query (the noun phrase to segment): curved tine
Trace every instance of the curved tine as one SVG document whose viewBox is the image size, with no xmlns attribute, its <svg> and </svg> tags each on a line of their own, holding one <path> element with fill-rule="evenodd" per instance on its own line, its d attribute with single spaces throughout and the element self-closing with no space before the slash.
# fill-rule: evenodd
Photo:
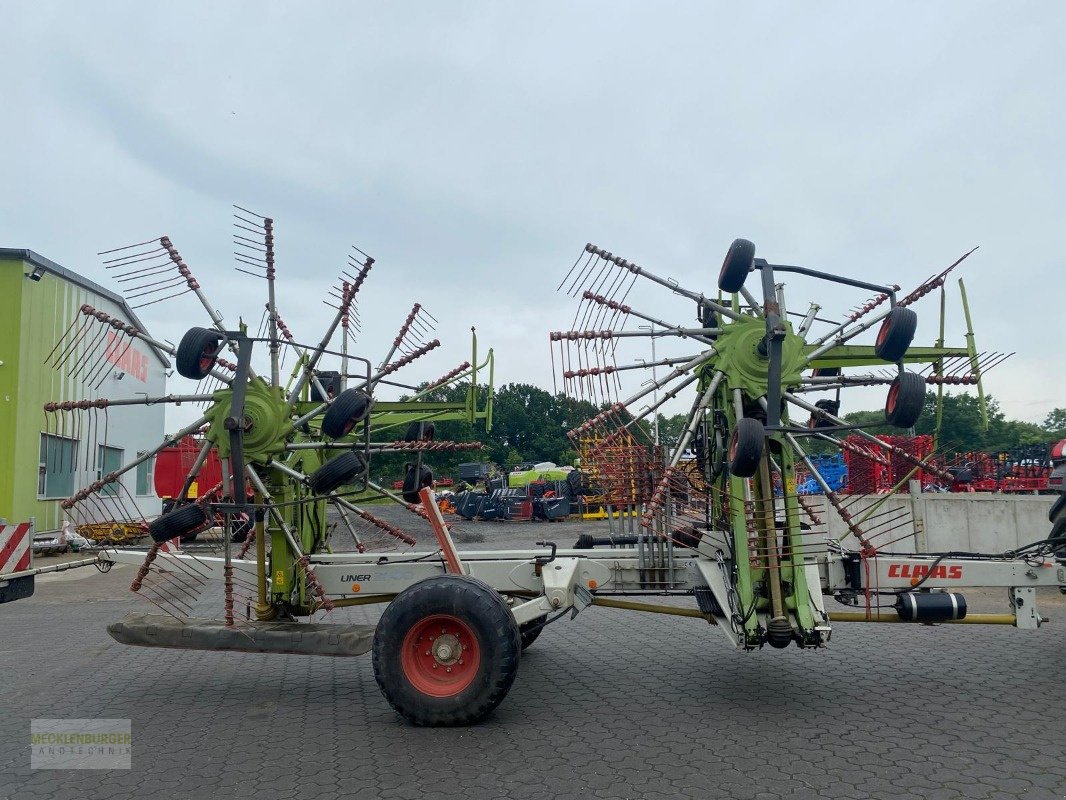
<svg viewBox="0 0 1066 800">
<path fill-rule="evenodd" d="M 572 266 L 567 272 L 557 287 L 556 291 L 560 290 L 577 268 L 579 263 L 586 258 L 587 251 L 583 249 L 582 250 Z M 591 258 L 590 254 L 587 258 Z"/>
<path fill-rule="evenodd" d="M 589 251 L 584 263 L 574 275 L 572 283 L 565 291 L 567 296 L 574 296 L 576 292 L 589 275 L 596 269 L 598 258 L 595 254 Z M 565 278 L 557 290 L 562 289 L 565 282 Z M 580 263 L 581 258 L 577 259 Z M 575 272 L 572 268 L 571 273 Z"/>
</svg>

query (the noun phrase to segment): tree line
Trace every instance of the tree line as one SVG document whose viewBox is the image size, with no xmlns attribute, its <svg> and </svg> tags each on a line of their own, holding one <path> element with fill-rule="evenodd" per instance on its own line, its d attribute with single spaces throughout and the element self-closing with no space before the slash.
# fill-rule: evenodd
<svg viewBox="0 0 1066 800">
<path fill-rule="evenodd" d="M 510 383 L 496 390 L 492 430 L 487 432 L 480 426 L 461 421 L 436 422 L 436 439 L 461 442 L 478 441 L 484 444 L 483 451 L 437 452 L 426 457 L 437 476 L 456 475 L 459 463 L 482 461 L 510 469 L 521 463 L 550 461 L 562 465 L 573 464 L 579 456 L 566 433 L 602 411 L 602 406 L 549 392 L 532 384 Z M 1039 444 L 1066 438 L 1066 408 L 1056 408 L 1039 424 L 1007 419 L 995 398 L 986 397 L 988 426 L 984 426 L 977 397 L 970 394 L 945 394 L 938 449 L 942 452 L 984 451 L 993 453 L 1025 445 Z M 843 417 L 850 424 L 860 425 L 874 434 L 899 434 L 903 432 L 885 424 L 883 410 L 850 412 Z M 658 419 L 659 441 L 668 449 L 674 447 L 682 435 L 686 419 L 686 414 L 660 415 Z M 926 397 L 926 407 L 914 430 L 917 435 L 936 433 L 936 400 L 934 392 Z M 462 383 L 431 393 L 426 400 L 458 402 L 464 401 L 469 384 Z M 386 475 L 402 477 L 404 463 L 410 456 L 383 456 L 380 465 Z M 649 418 L 638 423 L 648 436 L 652 435 L 654 420 Z"/>
</svg>

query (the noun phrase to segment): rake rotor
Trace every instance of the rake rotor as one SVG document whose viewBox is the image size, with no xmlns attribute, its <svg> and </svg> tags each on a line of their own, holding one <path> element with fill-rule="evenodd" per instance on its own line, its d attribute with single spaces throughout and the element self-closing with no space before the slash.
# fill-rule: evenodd
<svg viewBox="0 0 1066 800">
<path fill-rule="evenodd" d="M 417 492 L 434 481 L 425 453 L 480 448 L 481 444 L 435 440 L 431 419 L 491 420 L 491 386 L 481 395 L 476 384 L 477 369 L 492 366 L 492 352 L 479 366 L 476 353 L 407 401 L 379 401 L 378 391 L 404 368 L 440 346 L 430 335 L 436 320 L 417 302 L 377 366 L 349 351 L 360 325 L 355 303 L 375 261 L 355 247 L 326 303 L 334 312 L 318 342 L 299 342 L 281 317 L 274 288 L 277 276 L 273 219 L 235 206 L 234 235 L 236 270 L 267 282 L 267 300 L 257 334 L 227 326 L 167 236 L 106 252 L 105 265 L 141 306 L 194 294 L 208 316 L 208 326 L 191 328 L 176 347 L 151 338 L 133 326 L 85 304 L 45 360 L 51 368 L 67 370 L 94 391 L 100 388 L 107 364 L 118 363 L 135 338 L 171 356 L 178 374 L 197 384 L 192 393 L 118 399 L 91 397 L 47 403 L 46 431 L 85 443 L 84 452 L 69 451 L 84 471 L 97 470 L 98 477 L 62 503 L 65 514 L 81 528 L 122 530 L 127 536 L 148 533 L 154 542 L 132 587 L 169 615 L 187 618 L 207 584 L 208 569 L 196 570 L 196 558 L 175 558 L 176 543 L 219 528 L 223 535 L 206 548 L 225 552 L 225 621 L 232 625 L 235 608 L 254 606 L 260 620 L 331 609 L 308 558 L 327 549 L 330 533 L 338 529 L 357 551 L 415 545 L 415 537 L 366 505 L 381 499 L 395 502 L 422 519 L 427 516 Z M 203 416 L 126 464 L 103 465 L 98 454 L 107 443 L 108 410 L 119 405 L 152 405 L 161 403 L 198 405 Z M 185 439 L 195 442 L 185 469 L 183 488 L 161 516 L 145 520 L 120 477 Z M 413 458 L 402 490 L 396 494 L 371 478 L 371 464 L 378 455 L 407 452 Z M 431 411 L 417 401 L 423 394 L 460 381 L 471 382 L 466 403 L 435 403 Z M 253 353 L 261 350 L 270 358 L 261 376 L 253 368 Z M 222 474 L 200 487 L 213 465 Z M 286 360 L 293 364 L 286 381 L 283 371 Z M 339 330 L 341 349 L 332 349 Z M 403 437 L 394 431 L 408 425 Z"/>
<path fill-rule="evenodd" d="M 1010 355 L 976 352 L 968 314 L 966 347 L 930 347 L 911 347 L 917 319 L 910 305 L 944 285 L 948 276 L 970 253 L 901 297 L 899 288 L 756 258 L 753 243 L 736 239 L 726 255 L 713 299 L 589 243 L 559 287 L 580 301 L 572 330 L 551 332 L 553 361 L 569 396 L 599 405 L 600 413 L 570 433 L 590 482 L 610 505 L 640 514 L 639 549 L 649 570 L 668 574 L 674 547 L 695 548 L 718 559 L 731 608 L 724 610 L 741 646 L 818 646 L 829 631 L 818 595 L 816 559 L 830 548 L 853 547 L 856 559 L 866 559 L 915 533 L 909 512 L 885 511 L 877 500 L 839 493 L 819 471 L 820 452 L 827 448 L 891 465 L 900 487 L 918 472 L 941 475 L 928 454 L 874 435 L 839 417 L 841 391 L 860 386 L 886 386 L 885 422 L 903 430 L 913 427 L 924 407 L 927 385 L 980 385 L 982 375 Z M 789 312 L 780 278 L 787 273 L 874 293 L 837 322 L 820 316 L 821 306 L 812 303 L 806 313 Z M 695 324 L 670 322 L 627 304 L 639 277 L 693 303 Z M 684 391 L 694 397 L 679 438 L 660 448 L 647 421 Z M 688 354 L 618 364 L 618 346 L 633 339 L 684 339 Z M 652 377 L 627 397 L 621 398 L 622 374 L 649 369 Z M 809 473 L 825 498 L 801 497 L 796 491 L 797 471 Z M 848 530 L 842 542 L 827 541 L 826 513 L 831 508 Z M 854 344 L 866 333 L 875 339 L 872 344 Z M 633 317 L 646 325 L 626 331 Z M 758 277 L 755 290 L 748 287 L 752 274 Z"/>
</svg>

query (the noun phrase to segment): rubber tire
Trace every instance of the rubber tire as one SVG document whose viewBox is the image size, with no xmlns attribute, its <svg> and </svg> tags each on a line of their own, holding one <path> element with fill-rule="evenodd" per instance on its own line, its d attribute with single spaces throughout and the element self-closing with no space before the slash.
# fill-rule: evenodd
<svg viewBox="0 0 1066 800">
<path fill-rule="evenodd" d="M 350 482 L 364 471 L 366 465 L 362 456 L 353 452 L 346 452 L 331 459 L 320 466 L 309 478 L 309 486 L 315 495 L 325 495 Z"/>
<path fill-rule="evenodd" d="M 748 478 L 753 477 L 758 470 L 763 453 L 765 441 L 765 429 L 761 422 L 753 418 L 746 417 L 739 420 L 731 436 L 729 450 L 729 469 L 731 474 L 740 477 Z"/>
<path fill-rule="evenodd" d="M 351 388 L 340 393 L 332 402 L 324 413 L 321 424 L 321 430 L 324 437 L 335 439 L 347 435 L 355 425 L 364 420 L 371 410 L 372 400 L 367 393 L 359 389 Z"/>
<path fill-rule="evenodd" d="M 405 476 L 402 489 L 402 497 L 406 502 L 414 504 L 421 502 L 419 491 L 423 488 L 432 486 L 433 480 L 433 474 L 431 469 L 423 464 L 420 475 L 416 477 L 415 465 L 408 465 Z"/>
<path fill-rule="evenodd" d="M 891 362 L 899 362 L 905 355 L 914 337 L 917 324 L 917 315 L 912 309 L 898 306 L 890 311 L 889 315 L 883 321 L 878 333 L 874 349 L 876 355 L 883 360 Z"/>
<path fill-rule="evenodd" d="M 547 619 L 547 614 L 519 626 L 519 631 L 521 643 L 521 649 L 523 652 L 534 643 L 545 627 L 542 623 Z"/>
<path fill-rule="evenodd" d="M 421 421 L 411 423 L 408 428 L 404 436 L 403 441 L 407 442 L 424 441 L 432 441 L 435 436 L 435 423 Z"/>
<path fill-rule="evenodd" d="M 582 494 L 581 490 L 582 486 L 582 475 L 580 471 L 576 469 L 571 471 L 567 475 L 566 480 L 571 497 L 576 498 Z"/>
<path fill-rule="evenodd" d="M 174 359 L 176 371 L 185 378 L 199 381 L 206 377 L 214 367 L 220 352 L 220 344 L 223 338 L 219 331 L 197 327 L 189 329 L 182 338 L 176 350 Z M 207 363 L 205 368 L 205 358 Z"/>
<path fill-rule="evenodd" d="M 839 401 L 828 399 L 822 399 L 815 402 L 815 407 L 836 417 L 839 417 L 840 405 Z M 834 423 L 827 420 L 818 415 L 812 413 L 807 425 L 808 429 L 829 428 L 834 427 Z"/>
<path fill-rule="evenodd" d="M 486 718 L 506 696 L 516 676 L 522 648 L 520 631 L 506 602 L 493 588 L 471 576 L 447 575 L 423 579 L 404 590 L 387 606 L 377 625 L 372 648 L 372 660 L 375 678 L 384 697 L 394 710 L 415 726 L 449 726 L 473 724 Z M 476 635 L 481 658 L 478 672 L 472 684 L 451 697 L 433 697 L 419 692 L 404 674 L 401 649 L 406 633 L 421 620 L 435 614 L 447 614 L 463 621 Z"/>
<path fill-rule="evenodd" d="M 1066 557 L 1066 494 L 1063 494 L 1053 505 L 1049 513 L 1049 520 L 1052 524 L 1052 530 L 1047 538 L 1057 540 L 1061 543 L 1056 546 L 1060 558 Z"/>
<path fill-rule="evenodd" d="M 1052 505 L 1048 513 L 1049 522 L 1054 524 L 1061 515 L 1066 515 L 1066 493 L 1060 495 L 1058 499 Z"/>
<path fill-rule="evenodd" d="M 198 504 L 193 503 L 179 507 L 152 520 L 148 525 L 148 532 L 153 541 L 160 544 L 174 538 L 187 536 L 202 529 L 208 522 L 208 515 L 204 508 Z"/>
<path fill-rule="evenodd" d="M 748 240 L 737 238 L 731 245 L 723 261 L 718 280 L 718 285 L 721 290 L 728 293 L 738 292 L 743 286 L 748 274 L 753 267 L 753 262 L 755 254 L 755 245 Z"/>
<path fill-rule="evenodd" d="M 913 427 L 920 417 L 924 407 L 926 392 L 926 386 L 924 378 L 916 373 L 910 372 L 903 372 L 895 378 L 890 386 L 885 407 L 885 417 L 887 422 L 894 427 L 905 429 Z"/>
</svg>

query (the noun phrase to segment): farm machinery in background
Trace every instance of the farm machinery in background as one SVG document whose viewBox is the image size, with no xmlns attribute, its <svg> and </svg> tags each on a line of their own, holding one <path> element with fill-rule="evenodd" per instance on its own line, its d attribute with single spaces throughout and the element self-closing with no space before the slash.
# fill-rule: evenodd
<svg viewBox="0 0 1066 800">
<path fill-rule="evenodd" d="M 583 299 L 584 329 L 555 333 L 567 388 L 605 408 L 571 434 L 584 468 L 628 525 L 627 533 L 568 550 L 548 541 L 515 551 L 458 551 L 431 492 L 432 475 L 421 457 L 450 444 L 434 440 L 429 421 L 453 414 L 490 419 L 472 365 L 452 370 L 445 379 L 470 378 L 469 402 L 460 408 L 388 405 L 375 392 L 398 367 L 427 353 L 435 342 L 403 349 L 403 336 L 379 365 L 330 347 L 373 263 L 364 253 L 335 294 L 336 313 L 318 343 L 299 343 L 285 329 L 275 304 L 272 222 L 242 212 L 241 221 L 258 256 L 243 262 L 267 280 L 267 310 L 258 336 L 224 324 L 167 238 L 120 258 L 137 275 L 141 261 L 160 254 L 207 309 L 211 327 L 191 329 L 172 352 L 179 373 L 212 389 L 147 401 L 204 403 L 203 416 L 150 452 L 79 491 L 64 504 L 71 515 L 113 514 L 115 495 L 105 490 L 123 472 L 184 436 L 201 435 L 202 443 L 172 510 L 145 524 L 154 541 L 148 551 L 109 547 L 100 559 L 139 567 L 131 587 L 164 613 L 130 615 L 108 627 L 113 639 L 147 647 L 355 656 L 372 652 L 374 675 L 386 699 L 404 718 L 421 725 L 467 724 L 484 718 L 506 697 L 525 650 L 547 626 L 594 606 L 692 618 L 717 627 L 740 650 L 824 646 L 836 621 L 984 622 L 1038 628 L 1035 588 L 1066 583 L 1065 567 L 1054 563 L 1050 541 L 1039 541 L 1010 553 L 887 555 L 879 551 L 904 523 L 829 488 L 803 444 L 813 438 L 847 451 L 846 433 L 937 475 L 938 468 L 841 421 L 831 399 L 810 396 L 858 385 L 887 386 L 886 419 L 908 429 L 922 410 L 926 386 L 954 378 L 949 365 L 963 358 L 974 382 L 987 364 L 972 347 L 913 347 L 915 300 L 942 285 L 950 268 L 903 297 L 897 289 L 758 259 L 750 241 L 734 241 L 718 277 L 718 300 L 682 287 L 589 244 L 570 277 Z M 817 305 L 791 324 L 777 277 L 791 272 L 878 294 L 865 307 L 816 335 Z M 617 341 L 639 333 L 621 329 L 633 316 L 650 323 L 655 337 L 677 336 L 698 352 L 632 366 L 614 362 Z M 682 439 L 669 453 L 655 444 L 639 421 L 662 403 L 639 406 L 653 392 L 668 400 L 683 391 L 695 395 Z M 624 305 L 637 278 L 649 279 L 694 304 L 695 323 L 671 324 Z M 356 525 L 375 530 L 376 539 L 416 546 L 415 537 L 361 505 L 367 496 L 392 498 L 433 532 L 433 545 L 405 552 L 373 547 Z M 255 523 L 239 553 L 225 535 L 221 556 L 175 551 L 166 543 L 222 519 L 228 535 L 241 518 Z M 968 616 L 959 586 L 1002 585 L 1009 593 L 1010 613 Z M 384 453 L 411 454 L 400 495 L 372 480 L 371 464 Z M 667 373 L 622 403 L 609 396 L 619 372 L 652 366 Z M 213 448 L 218 453 L 222 480 L 193 500 L 189 491 Z M 823 508 L 796 493 L 796 464 L 803 463 L 825 491 Z M 330 508 L 358 546 L 349 553 L 330 547 L 326 513 Z M 824 514 L 837 513 L 847 522 L 848 541 L 826 543 Z M 387 603 L 376 625 L 351 620 L 343 608 Z M 647 601 L 660 594 L 694 597 L 696 608 Z M 339 383 L 326 382 L 322 362 L 327 355 L 340 359 Z M 297 362 L 287 386 L 281 384 L 281 354 L 292 352 Z M 262 375 L 252 367 L 255 348 L 270 354 Z M 744 286 L 750 274 L 760 276 L 760 301 Z M 874 345 L 854 345 L 853 340 L 877 328 Z M 825 607 L 827 596 L 853 609 L 836 612 Z M 932 365 L 927 376 L 906 370 L 905 364 Z M 75 403 L 49 407 L 53 416 L 83 406 Z M 1054 534 L 1066 523 L 1066 511 L 1058 504 Z M 141 332 L 119 325 L 127 337 Z"/>
<path fill-rule="evenodd" d="M 884 452 L 857 436 L 846 436 L 847 448 L 842 454 L 831 456 L 812 456 L 817 469 L 828 485 L 844 494 L 878 494 L 909 491 L 908 484 L 915 480 L 926 492 L 1032 494 L 1051 494 L 1063 491 L 1063 477 L 1066 473 L 1066 440 L 1048 444 L 1026 445 L 995 453 L 977 452 L 936 452 L 934 436 L 880 435 L 879 439 L 916 457 L 928 461 L 936 468 L 933 472 L 922 469 L 912 471 L 913 461 Z M 821 485 L 802 467 L 797 467 L 797 493 L 802 495 L 821 494 Z"/>
</svg>

